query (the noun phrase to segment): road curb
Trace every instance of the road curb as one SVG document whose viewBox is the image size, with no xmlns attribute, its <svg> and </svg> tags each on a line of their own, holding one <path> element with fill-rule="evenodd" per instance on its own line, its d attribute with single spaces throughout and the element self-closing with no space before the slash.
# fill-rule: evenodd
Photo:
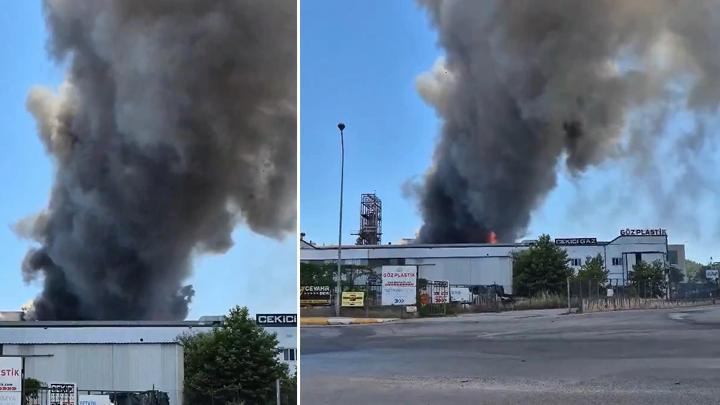
<svg viewBox="0 0 720 405">
<path fill-rule="evenodd" d="M 387 323 L 397 320 L 394 318 L 346 318 L 342 317 L 338 318 L 330 317 L 300 317 L 301 326 L 310 326 L 333 325 L 348 325 L 371 324 Z"/>
</svg>

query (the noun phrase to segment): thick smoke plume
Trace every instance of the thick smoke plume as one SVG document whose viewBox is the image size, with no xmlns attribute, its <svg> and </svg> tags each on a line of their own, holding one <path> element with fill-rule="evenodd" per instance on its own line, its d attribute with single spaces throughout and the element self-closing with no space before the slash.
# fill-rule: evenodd
<svg viewBox="0 0 720 405">
<path fill-rule="evenodd" d="M 42 277 L 45 287 L 34 302 L 33 311 L 38 319 L 183 319 L 194 290 L 182 284 L 189 275 L 192 255 L 199 252 L 224 252 L 232 246 L 231 233 L 235 225 L 242 222 L 258 233 L 278 238 L 294 229 L 296 189 L 296 4 L 294 0 L 223 0 L 200 1 L 178 0 L 45 0 L 44 9 L 50 34 L 49 51 L 58 62 L 68 65 L 67 79 L 56 92 L 40 87 L 30 90 L 26 105 L 36 119 L 41 140 L 58 167 L 47 210 L 18 224 L 18 232 L 41 243 L 27 254 L 22 270 L 27 280 Z"/>
<path fill-rule="evenodd" d="M 446 56 L 416 82 L 420 93 L 436 110 L 444 125 L 431 168 L 419 188 L 420 204 L 424 222 L 418 238 L 424 242 L 484 242 L 493 230 L 500 241 L 511 241 L 523 235 L 532 213 L 555 186 L 559 163 L 563 163 L 574 176 L 606 160 L 631 154 L 640 162 L 649 155 L 665 127 L 663 114 L 629 130 L 632 117 L 674 106 L 687 110 L 698 124 L 697 137 L 705 137 L 700 124 L 704 113 L 716 112 L 720 98 L 720 7 L 717 1 L 531 0 L 421 0 L 438 32 Z M 703 140 L 687 140 L 695 145 Z"/>
</svg>

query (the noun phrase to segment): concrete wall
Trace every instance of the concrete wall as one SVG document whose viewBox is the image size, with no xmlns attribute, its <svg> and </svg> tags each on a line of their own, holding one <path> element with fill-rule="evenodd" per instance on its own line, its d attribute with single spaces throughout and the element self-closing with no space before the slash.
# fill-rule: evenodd
<svg viewBox="0 0 720 405">
<path fill-rule="evenodd" d="M 169 393 L 170 405 L 178 405 L 182 403 L 183 361 L 183 351 L 181 346 L 176 344 L 56 344 L 16 345 L 4 344 L 3 355 L 52 355 L 48 357 L 28 357 L 25 361 L 25 370 L 26 376 L 45 382 L 75 382 L 80 390 L 97 390 L 142 391 L 155 389 Z"/>
</svg>

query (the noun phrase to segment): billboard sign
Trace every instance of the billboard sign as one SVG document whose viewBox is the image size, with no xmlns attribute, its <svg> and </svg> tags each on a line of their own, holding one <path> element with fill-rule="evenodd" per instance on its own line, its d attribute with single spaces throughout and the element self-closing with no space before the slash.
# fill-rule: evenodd
<svg viewBox="0 0 720 405">
<path fill-rule="evenodd" d="M 623 236 L 667 236 L 666 229 L 660 229 L 662 228 L 654 229 L 633 229 L 627 228 L 620 230 L 620 235 Z"/>
<path fill-rule="evenodd" d="M 256 314 L 256 324 L 266 327 L 297 327 L 297 314 Z"/>
<path fill-rule="evenodd" d="M 720 270 L 716 269 L 707 269 L 705 272 L 706 279 L 709 280 L 718 280 L 718 279 L 720 276 Z"/>
<path fill-rule="evenodd" d="M 416 304 L 417 274 L 417 266 L 382 266 L 382 305 L 400 305 L 405 306 Z"/>
<path fill-rule="evenodd" d="M 432 293 L 430 297 L 432 304 L 446 304 L 450 302 L 450 298 L 449 281 L 432 281 Z"/>
<path fill-rule="evenodd" d="M 562 246 L 569 246 L 590 245 L 597 245 L 597 238 L 564 238 L 562 239 L 555 239 L 555 245 Z"/>
<path fill-rule="evenodd" d="M 79 405 L 112 405 L 109 395 L 79 395 Z"/>
<path fill-rule="evenodd" d="M 48 383 L 50 398 L 49 405 L 77 405 L 77 385 L 74 383 Z"/>
<path fill-rule="evenodd" d="M 341 303 L 342 307 L 364 307 L 364 292 L 342 292 L 342 297 Z"/>
<path fill-rule="evenodd" d="M 452 302 L 470 303 L 472 299 L 470 288 L 466 287 L 450 287 L 450 298 Z"/>
<path fill-rule="evenodd" d="M 22 357 L 0 357 L 0 405 L 21 405 L 22 401 Z"/>
<path fill-rule="evenodd" d="M 301 286 L 300 293 L 300 302 L 301 306 L 329 306 L 331 303 L 331 293 L 330 286 Z"/>
</svg>

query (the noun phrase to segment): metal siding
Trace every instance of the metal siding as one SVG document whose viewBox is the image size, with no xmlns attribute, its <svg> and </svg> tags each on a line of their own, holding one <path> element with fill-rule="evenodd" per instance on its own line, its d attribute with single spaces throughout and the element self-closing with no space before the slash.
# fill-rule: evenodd
<svg viewBox="0 0 720 405">
<path fill-rule="evenodd" d="M 477 257 L 473 258 L 436 258 L 408 260 L 407 264 L 420 264 L 419 271 L 419 277 L 431 280 L 448 280 L 450 284 L 481 285 L 489 285 L 496 284 L 504 286 L 509 294 L 512 290 L 512 259 L 508 257 Z"/>
<path fill-rule="evenodd" d="M 52 354 L 52 357 L 26 357 L 26 376 L 46 382 L 76 382 L 79 390 L 100 390 L 141 391 L 155 389 L 168 393 L 172 405 L 181 404 L 180 399 L 183 375 L 182 364 L 182 348 L 176 344 L 115 344 L 111 345 L 83 344 L 57 344 L 53 345 L 4 345 L 5 354 L 38 355 Z"/>
<path fill-rule="evenodd" d="M 25 322 L 28 327 L 8 326 L 0 324 L 0 344 L 54 344 L 73 343 L 77 344 L 88 343 L 174 343 L 178 336 L 187 333 L 209 332 L 213 327 L 192 327 L 164 326 L 132 327 L 119 326 L 115 327 L 63 327 L 59 326 L 47 327 L 40 327 L 32 326 L 33 322 Z"/>
</svg>

